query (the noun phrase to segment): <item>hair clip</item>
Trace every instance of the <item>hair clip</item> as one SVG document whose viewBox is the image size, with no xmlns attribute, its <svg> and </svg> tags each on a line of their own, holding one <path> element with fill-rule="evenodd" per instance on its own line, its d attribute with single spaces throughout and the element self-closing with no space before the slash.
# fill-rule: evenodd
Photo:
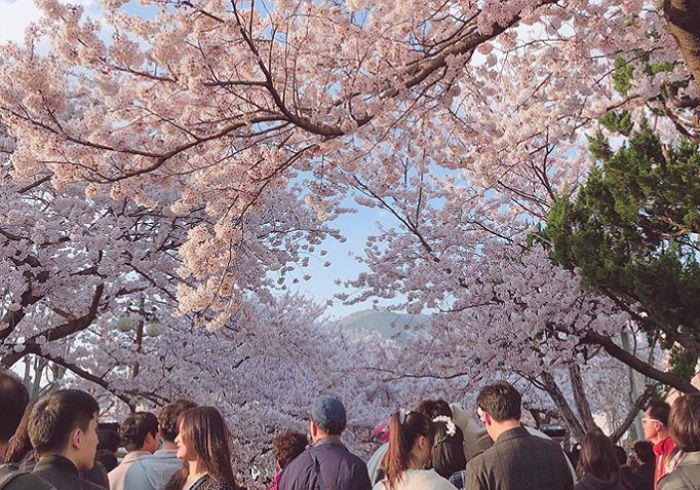
<svg viewBox="0 0 700 490">
<path fill-rule="evenodd" d="M 453 421 L 450 417 L 444 416 L 438 416 L 433 419 L 433 422 L 438 423 L 436 422 L 441 422 L 445 423 L 446 427 L 446 436 L 454 436 L 456 433 L 456 427 Z"/>
<path fill-rule="evenodd" d="M 398 411 L 399 418 L 399 422 L 402 426 L 406 421 L 406 419 L 410 412 L 411 411 L 409 411 L 402 408 Z"/>
</svg>

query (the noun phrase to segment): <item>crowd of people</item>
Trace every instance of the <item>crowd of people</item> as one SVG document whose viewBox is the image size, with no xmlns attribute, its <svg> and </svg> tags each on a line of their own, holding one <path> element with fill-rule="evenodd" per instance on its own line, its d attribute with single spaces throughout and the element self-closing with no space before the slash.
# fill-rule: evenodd
<svg viewBox="0 0 700 490">
<path fill-rule="evenodd" d="M 521 422 L 521 395 L 511 384 L 500 382 L 485 387 L 478 393 L 476 411 L 484 430 L 473 428 L 463 408 L 440 400 L 422 400 L 414 410 L 400 410 L 392 414 L 387 425 L 378 434 L 385 439 L 367 463 L 345 447 L 341 438 L 348 424 L 344 403 L 328 395 L 317 398 L 310 407 L 309 436 L 291 429 L 274 437 L 271 450 L 278 464 L 268 490 L 569 490 L 660 490 L 693 489 L 700 487 L 700 394 L 680 395 L 671 406 L 662 401 L 652 402 L 642 418 L 645 440 L 635 442 L 628 453 L 597 428 L 588 433 L 574 452 L 566 453 L 559 444 Z M 177 400 L 162 408 L 157 416 L 148 412 L 135 412 L 124 420 L 118 428 L 98 427 L 99 404 L 88 392 L 72 389 L 55 390 L 31 404 L 25 386 L 9 372 L 0 371 L 0 478 L 0 490 L 242 490 L 232 468 L 230 434 L 224 418 L 215 407 L 200 406 L 189 400 Z M 119 461 L 118 454 L 122 447 L 126 452 Z"/>
</svg>

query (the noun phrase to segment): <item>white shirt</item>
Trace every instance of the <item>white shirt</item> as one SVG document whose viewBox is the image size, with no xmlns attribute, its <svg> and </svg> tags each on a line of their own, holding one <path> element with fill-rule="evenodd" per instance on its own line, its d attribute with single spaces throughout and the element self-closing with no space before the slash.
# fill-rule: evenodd
<svg viewBox="0 0 700 490">
<path fill-rule="evenodd" d="M 393 490 L 458 490 L 449 481 L 438 474 L 433 470 L 428 470 L 408 469 L 403 472 L 401 478 Z M 388 488 L 382 480 L 374 485 L 373 490 L 388 490 Z"/>
</svg>

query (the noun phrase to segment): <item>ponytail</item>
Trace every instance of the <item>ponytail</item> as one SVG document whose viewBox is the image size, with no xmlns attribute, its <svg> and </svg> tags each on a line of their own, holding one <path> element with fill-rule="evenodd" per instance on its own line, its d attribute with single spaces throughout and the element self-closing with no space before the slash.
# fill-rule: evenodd
<svg viewBox="0 0 700 490">
<path fill-rule="evenodd" d="M 395 489 L 402 477 L 402 473 L 409 468 L 411 460 L 411 452 L 418 437 L 425 436 L 432 447 L 434 436 L 434 426 L 431 420 L 419 412 L 396 412 L 390 417 L 389 432 L 389 447 L 382 462 L 386 477 L 386 485 L 389 490 Z"/>
</svg>

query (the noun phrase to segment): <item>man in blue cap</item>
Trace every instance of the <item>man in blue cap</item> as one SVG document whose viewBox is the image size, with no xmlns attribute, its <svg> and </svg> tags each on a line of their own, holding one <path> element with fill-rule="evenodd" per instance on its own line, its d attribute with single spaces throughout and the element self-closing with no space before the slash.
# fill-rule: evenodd
<svg viewBox="0 0 700 490">
<path fill-rule="evenodd" d="M 329 396 L 322 396 L 313 401 L 310 416 L 310 430 L 312 445 L 289 464 L 282 473 L 279 484 L 279 490 L 371 490 L 371 485 L 365 463 L 346 448 L 341 441 L 341 435 L 347 425 L 345 406 L 337 399 Z"/>
</svg>

